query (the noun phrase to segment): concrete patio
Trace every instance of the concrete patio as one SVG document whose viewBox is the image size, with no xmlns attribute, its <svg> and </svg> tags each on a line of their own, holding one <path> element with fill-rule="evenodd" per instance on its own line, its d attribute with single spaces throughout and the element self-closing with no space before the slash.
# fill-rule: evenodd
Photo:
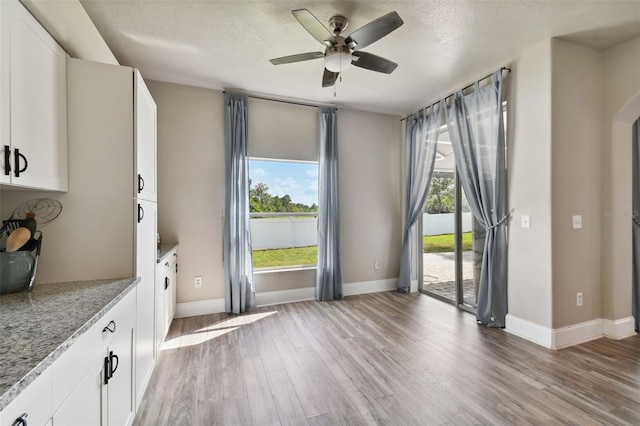
<svg viewBox="0 0 640 426">
<path fill-rule="evenodd" d="M 442 253 L 423 253 L 423 276 L 424 290 L 446 298 L 450 300 L 455 300 L 455 252 L 446 252 Z M 463 254 L 463 294 L 465 304 L 476 307 L 476 300 L 474 292 L 473 273 L 473 251 L 465 251 Z"/>
</svg>

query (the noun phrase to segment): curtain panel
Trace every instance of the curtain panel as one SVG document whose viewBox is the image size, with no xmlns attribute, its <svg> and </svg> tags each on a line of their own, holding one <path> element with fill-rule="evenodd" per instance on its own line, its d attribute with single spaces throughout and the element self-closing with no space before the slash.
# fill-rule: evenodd
<svg viewBox="0 0 640 426">
<path fill-rule="evenodd" d="M 502 101 L 502 71 L 497 71 L 492 77 L 490 85 L 480 88 L 477 81 L 473 93 L 464 96 L 461 90 L 455 94 L 452 103 L 445 107 L 446 120 L 452 143 L 457 171 L 469 205 L 475 218 L 486 231 L 486 237 L 480 274 L 476 315 L 477 321 L 492 327 L 504 327 L 507 310 L 507 223 L 506 156 Z"/>
<path fill-rule="evenodd" d="M 249 203 L 249 176 L 247 150 L 248 140 L 248 118 L 247 97 L 227 92 L 224 97 L 225 107 L 225 183 L 224 250 L 225 302 L 225 312 L 239 314 L 246 311 L 255 306 L 255 293 L 253 277 L 250 226 Z"/>
<path fill-rule="evenodd" d="M 442 121 L 442 103 L 436 111 L 427 112 L 425 107 L 422 115 L 418 112 L 406 120 L 405 145 L 406 188 L 405 207 L 405 226 L 404 230 L 398 287 L 399 292 L 410 292 L 412 269 L 412 238 L 416 223 L 421 216 L 426 197 L 428 193 L 434 168 L 439 129 Z"/>
<path fill-rule="evenodd" d="M 632 272 L 632 310 L 634 318 L 635 331 L 640 333 L 640 234 L 640 152 L 640 118 L 633 124 L 632 133 L 632 180 L 632 239 L 633 243 L 632 252 L 633 263 Z"/>
<path fill-rule="evenodd" d="M 338 150 L 336 108 L 319 108 L 318 117 L 319 165 L 318 224 L 318 239 L 316 289 L 316 299 L 320 301 L 339 299 L 343 298 L 343 288 L 340 241 L 340 219 L 338 173 Z"/>
</svg>

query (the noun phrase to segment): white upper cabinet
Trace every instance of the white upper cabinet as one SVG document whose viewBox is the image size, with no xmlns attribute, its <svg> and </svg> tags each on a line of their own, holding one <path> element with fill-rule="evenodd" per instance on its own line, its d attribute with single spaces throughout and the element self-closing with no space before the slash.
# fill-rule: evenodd
<svg viewBox="0 0 640 426">
<path fill-rule="evenodd" d="M 0 133 L 2 154 L 0 158 L 0 183 L 16 186 L 47 190 L 68 191 L 67 140 L 66 61 L 66 53 L 18 1 L 1 1 L 0 54 L 1 58 L 0 73 Z"/>
<path fill-rule="evenodd" d="M 156 137 L 156 127 L 157 114 L 156 105 L 138 70 L 134 70 L 135 78 L 134 82 L 135 98 L 135 144 L 136 166 L 138 183 L 136 198 L 152 201 L 157 201 L 157 177 L 156 166 L 157 162 Z"/>
</svg>

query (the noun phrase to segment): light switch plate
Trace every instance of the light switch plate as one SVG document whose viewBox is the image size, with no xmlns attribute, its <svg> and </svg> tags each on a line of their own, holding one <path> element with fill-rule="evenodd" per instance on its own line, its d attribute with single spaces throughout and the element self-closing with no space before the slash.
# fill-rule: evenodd
<svg viewBox="0 0 640 426">
<path fill-rule="evenodd" d="M 521 218 L 521 227 L 524 228 L 530 228 L 531 226 L 531 222 L 530 215 L 522 215 Z"/>
<path fill-rule="evenodd" d="M 581 229 L 582 227 L 582 216 L 580 215 L 573 215 L 572 219 L 572 223 L 573 229 Z"/>
</svg>

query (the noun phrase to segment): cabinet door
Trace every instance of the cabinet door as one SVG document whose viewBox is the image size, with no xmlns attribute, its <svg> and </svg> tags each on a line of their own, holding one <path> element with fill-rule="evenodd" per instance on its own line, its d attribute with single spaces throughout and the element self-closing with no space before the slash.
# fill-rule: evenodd
<svg viewBox="0 0 640 426">
<path fill-rule="evenodd" d="M 176 272 L 176 265 L 175 260 L 171 265 L 170 269 L 167 272 L 167 282 L 168 286 L 165 292 L 165 319 L 166 323 L 165 325 L 167 332 L 174 317 L 175 307 L 175 300 L 177 279 Z"/>
<path fill-rule="evenodd" d="M 155 344 L 157 349 L 156 353 L 156 357 L 166 334 L 166 322 L 164 317 L 165 307 L 165 283 L 164 264 L 162 263 L 158 263 L 156 268 L 155 287 L 155 297 L 156 327 L 155 331 L 156 335 L 156 339 Z"/>
<path fill-rule="evenodd" d="M 10 55 L 9 60 L 10 96 L 11 184 L 20 186 L 50 190 L 66 191 L 68 186 L 67 151 L 66 57 L 66 53 L 18 1 L 10 1 L 6 6 L 10 13 Z"/>
<path fill-rule="evenodd" d="M 128 324 L 118 335 L 109 347 L 109 353 L 117 356 L 117 364 L 109 381 L 106 387 L 107 391 L 108 409 L 107 422 L 109 426 L 120 426 L 132 424 L 134 416 L 134 402 L 132 390 L 133 368 L 133 350 L 134 330 L 132 325 Z"/>
<path fill-rule="evenodd" d="M 146 385 L 150 377 L 154 365 L 155 311 L 155 298 L 154 293 L 156 254 L 157 247 L 156 242 L 156 203 L 142 200 L 137 200 L 139 214 L 136 235 L 136 275 L 141 278 L 136 288 L 137 293 L 136 332 L 136 354 L 135 367 L 136 375 L 135 379 L 136 399 L 137 407 L 142 399 Z"/>
<path fill-rule="evenodd" d="M 106 392 L 104 392 L 104 360 L 100 356 L 53 416 L 53 421 L 54 425 L 76 426 L 96 426 L 106 424 L 106 418 L 102 418 L 106 413 Z"/>
<path fill-rule="evenodd" d="M 156 175 L 157 151 L 156 122 L 157 118 L 156 105 L 138 70 L 135 70 L 135 77 L 134 81 L 135 91 L 135 134 L 137 181 L 136 185 L 137 191 L 136 198 L 153 201 L 157 201 Z"/>
</svg>

